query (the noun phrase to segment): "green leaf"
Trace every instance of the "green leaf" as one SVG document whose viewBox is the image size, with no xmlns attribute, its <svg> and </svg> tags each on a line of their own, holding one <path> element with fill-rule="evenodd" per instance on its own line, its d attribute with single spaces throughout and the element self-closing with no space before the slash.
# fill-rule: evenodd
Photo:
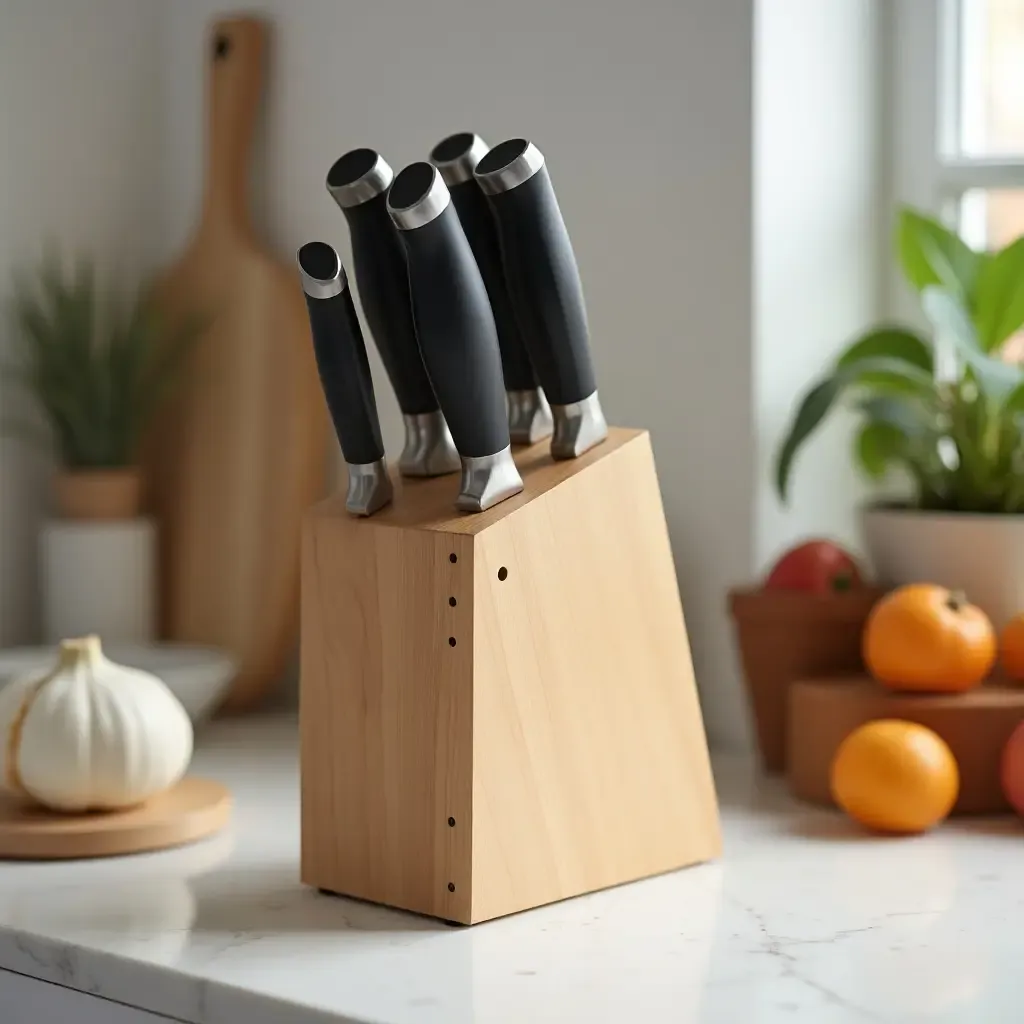
<svg viewBox="0 0 1024 1024">
<path fill-rule="evenodd" d="M 860 429 L 855 442 L 855 454 L 862 468 L 871 479 L 877 480 L 882 478 L 893 463 L 900 461 L 904 456 L 907 439 L 903 431 L 891 423 L 880 421 L 869 421 Z"/>
<path fill-rule="evenodd" d="M 1008 394 L 1004 402 L 1002 408 L 1003 413 L 1008 417 L 1012 417 L 1024 414 L 1024 381 Z"/>
<path fill-rule="evenodd" d="M 885 358 L 901 361 L 931 373 L 934 368 L 933 356 L 930 346 L 917 335 L 910 331 L 899 327 L 885 327 L 870 332 L 851 344 L 838 359 L 837 367 L 842 368 L 867 359 Z"/>
<path fill-rule="evenodd" d="M 788 483 L 793 461 L 801 446 L 818 427 L 844 390 L 851 387 L 864 387 L 879 393 L 903 395 L 927 406 L 933 405 L 937 397 L 936 384 L 930 373 L 912 364 L 885 358 L 873 358 L 860 360 L 839 368 L 829 377 L 815 385 L 807 394 L 800 405 L 778 454 L 776 462 L 776 489 L 781 500 L 787 501 Z"/>
<path fill-rule="evenodd" d="M 973 305 L 975 286 L 984 257 L 970 248 L 954 233 L 937 221 L 905 207 L 899 213 L 896 236 L 897 253 L 905 276 L 910 285 L 919 292 L 932 285 L 941 285 L 961 296 L 969 308 Z"/>
<path fill-rule="evenodd" d="M 907 438 L 920 438 L 934 433 L 934 412 L 915 403 L 909 402 L 902 398 L 888 395 L 867 396 L 855 406 L 868 420 L 880 422 L 892 426 Z"/>
<path fill-rule="evenodd" d="M 992 352 L 1024 325 L 1024 237 L 1017 240 L 989 259 L 982 268 L 978 276 L 974 318 L 981 347 L 985 352 Z"/>
<path fill-rule="evenodd" d="M 776 465 L 776 491 L 783 502 L 787 500 L 789 478 L 793 461 L 798 450 L 823 420 L 842 391 L 846 382 L 842 377 L 837 375 L 825 379 L 813 387 L 807 394 L 799 407 L 778 455 Z"/>
<path fill-rule="evenodd" d="M 1024 370 L 1020 367 L 989 356 L 982 348 L 975 328 L 962 302 L 955 296 L 936 286 L 927 286 L 922 293 L 922 305 L 925 313 L 933 325 L 940 339 L 946 339 L 953 345 L 960 356 L 974 371 L 981 387 L 985 393 L 998 400 L 1004 400 L 1024 379 Z"/>
</svg>

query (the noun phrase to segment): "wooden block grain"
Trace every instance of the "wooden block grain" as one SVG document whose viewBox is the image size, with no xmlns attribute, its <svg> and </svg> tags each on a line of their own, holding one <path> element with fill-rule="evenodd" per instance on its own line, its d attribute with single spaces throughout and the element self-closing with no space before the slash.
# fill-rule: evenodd
<svg viewBox="0 0 1024 1024">
<path fill-rule="evenodd" d="M 455 478 L 397 483 L 395 504 L 369 520 L 348 517 L 339 496 L 311 510 L 303 539 L 302 645 L 300 705 L 302 776 L 302 878 L 309 885 L 470 924 L 712 858 L 721 850 L 717 807 L 675 575 L 648 436 L 641 431 L 613 430 L 608 442 L 576 461 L 553 463 L 543 443 L 516 456 L 526 485 L 523 493 L 478 516 L 454 513 Z"/>
</svg>

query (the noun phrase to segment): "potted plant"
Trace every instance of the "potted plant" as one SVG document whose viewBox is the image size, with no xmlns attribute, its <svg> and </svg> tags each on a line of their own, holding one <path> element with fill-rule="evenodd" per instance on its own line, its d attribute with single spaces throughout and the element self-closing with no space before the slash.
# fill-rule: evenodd
<svg viewBox="0 0 1024 1024">
<path fill-rule="evenodd" d="M 896 251 L 907 283 L 918 293 L 930 331 L 922 332 L 899 325 L 881 325 L 853 341 L 801 400 L 776 458 L 776 488 L 784 502 L 796 455 L 833 408 L 844 402 L 861 418 L 852 454 L 857 467 L 878 485 L 896 485 L 863 509 L 862 523 L 866 547 L 880 583 L 891 585 L 927 580 L 966 591 L 1000 626 L 1024 606 L 1024 385 L 1024 368 L 1003 356 L 1004 345 L 1024 324 L 1024 237 L 994 253 L 977 252 L 932 218 L 904 207 L 898 215 Z"/>
<path fill-rule="evenodd" d="M 55 480 L 55 497 L 61 515 L 74 519 L 128 519 L 138 514 L 141 498 L 140 471 L 135 463 L 147 426 L 174 379 L 177 368 L 197 327 L 189 323 L 171 331 L 158 321 L 150 307 L 140 297 L 127 306 L 99 294 L 93 265 L 84 259 L 68 274 L 51 254 L 34 273 L 16 278 L 13 300 L 14 360 L 4 367 L 4 376 L 25 387 L 43 414 L 48 430 L 29 420 L 5 420 L 5 431 L 54 446 L 60 464 Z"/>
</svg>

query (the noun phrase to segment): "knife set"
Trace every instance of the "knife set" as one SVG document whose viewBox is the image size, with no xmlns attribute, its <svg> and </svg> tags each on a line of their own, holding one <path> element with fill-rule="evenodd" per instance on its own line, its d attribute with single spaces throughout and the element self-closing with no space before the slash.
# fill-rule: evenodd
<svg viewBox="0 0 1024 1024">
<path fill-rule="evenodd" d="M 350 233 L 354 275 L 365 316 L 404 418 L 405 440 L 397 470 L 404 477 L 432 477 L 462 471 L 455 508 L 478 513 L 523 490 L 523 481 L 512 454 L 512 445 L 532 445 L 551 435 L 550 454 L 555 459 L 573 459 L 608 438 L 608 430 L 597 395 L 582 288 L 573 252 L 542 153 L 526 139 L 511 139 L 491 149 L 474 133 L 458 133 L 438 142 L 427 161 L 410 164 L 396 176 L 379 152 L 361 147 L 342 155 L 327 172 L 327 188 L 345 216 Z M 297 257 L 321 383 L 349 473 L 346 509 L 356 516 L 370 516 L 393 499 L 363 335 L 342 261 L 331 245 L 314 240 L 300 247 Z"/>
<path fill-rule="evenodd" d="M 350 225 L 354 285 L 403 415 L 407 433 L 397 472 L 420 479 L 388 507 L 396 480 L 388 473 L 363 339 L 345 270 L 331 246 L 311 241 L 298 254 L 320 376 L 349 470 L 349 488 L 310 508 L 303 526 L 300 671 L 301 877 L 310 887 L 470 924 L 713 858 L 721 850 L 717 806 L 670 545 L 649 434 L 606 425 L 597 396 L 579 275 L 542 155 L 526 140 L 504 142 L 490 151 L 475 134 L 452 135 L 396 176 L 372 149 L 353 150 L 333 164 L 326 183 Z M 462 477 L 454 510 L 448 474 L 458 469 Z"/>
</svg>

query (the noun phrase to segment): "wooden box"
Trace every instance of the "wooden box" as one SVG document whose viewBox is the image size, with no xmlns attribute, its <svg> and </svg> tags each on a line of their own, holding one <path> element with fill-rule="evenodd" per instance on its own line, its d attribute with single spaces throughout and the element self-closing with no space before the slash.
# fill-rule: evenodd
<svg viewBox="0 0 1024 1024">
<path fill-rule="evenodd" d="M 649 438 L 646 432 L 613 429 L 607 442 L 576 460 L 553 463 L 543 442 L 517 455 L 525 492 L 475 516 L 454 513 L 455 478 L 396 482 L 395 504 L 366 520 L 350 517 L 337 496 L 309 511 L 303 537 L 301 682 L 302 880 L 311 886 L 463 923 L 474 923 L 713 858 L 721 851 L 717 807 L 683 617 Z"/>
<path fill-rule="evenodd" d="M 1011 808 L 1002 790 L 1000 768 L 1002 753 L 1009 736 L 1024 717 L 1024 688 L 996 680 L 963 694 L 895 693 L 864 675 L 838 679 L 796 681 L 790 689 L 790 720 L 787 777 L 791 792 L 797 797 L 815 803 L 834 805 L 831 790 L 831 764 L 842 741 L 859 726 L 877 719 L 899 719 L 914 722 L 932 729 L 948 744 L 958 764 L 960 782 L 958 797 L 951 814 L 959 815 L 1007 813 Z"/>
<path fill-rule="evenodd" d="M 886 590 L 868 586 L 844 593 L 820 594 L 757 587 L 735 589 L 729 593 L 729 607 L 733 620 L 749 702 L 752 708 L 763 771 L 772 775 L 786 770 L 788 693 L 791 684 L 795 679 L 848 674 L 863 671 L 861 635 L 870 610 Z"/>
</svg>

